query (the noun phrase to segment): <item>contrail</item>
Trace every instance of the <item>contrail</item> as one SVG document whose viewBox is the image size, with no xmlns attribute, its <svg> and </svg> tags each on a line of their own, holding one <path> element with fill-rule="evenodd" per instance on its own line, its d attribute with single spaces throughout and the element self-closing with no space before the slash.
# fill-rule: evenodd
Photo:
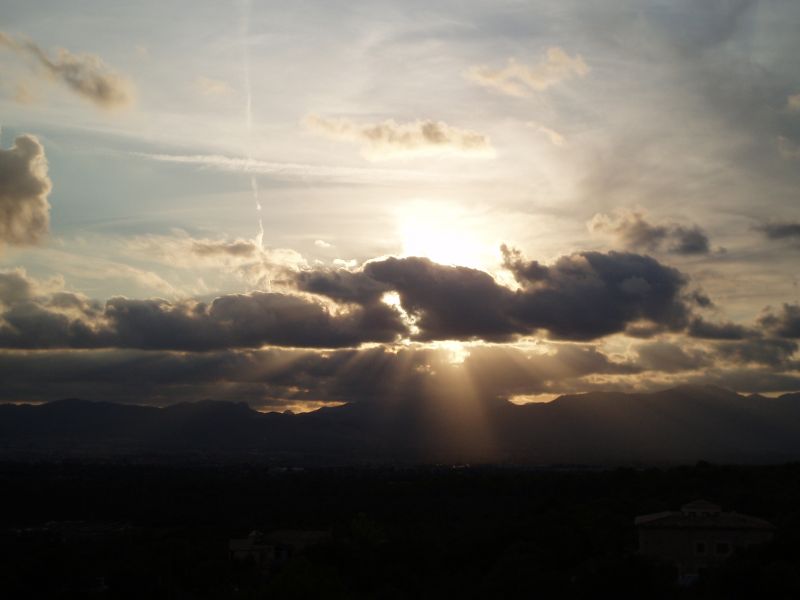
<svg viewBox="0 0 800 600">
<path fill-rule="evenodd" d="M 247 135 L 245 153 L 248 163 L 254 163 L 252 152 L 252 96 L 250 70 L 249 41 L 248 43 L 250 9 L 251 5 L 250 0 L 243 0 L 242 21 L 241 25 L 242 33 L 244 82 L 245 98 L 245 123 Z M 258 233 L 255 240 L 259 248 L 263 248 L 263 242 L 264 230 L 261 212 L 262 208 L 259 197 L 259 191 L 258 182 L 255 174 L 251 173 L 250 178 L 250 185 L 258 216 Z"/>
</svg>

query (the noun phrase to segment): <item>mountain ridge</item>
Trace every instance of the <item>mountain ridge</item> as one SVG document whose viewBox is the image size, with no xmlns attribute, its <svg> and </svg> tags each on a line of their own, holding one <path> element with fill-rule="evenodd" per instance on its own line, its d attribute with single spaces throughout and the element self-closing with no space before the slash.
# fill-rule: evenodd
<svg viewBox="0 0 800 600">
<path fill-rule="evenodd" d="M 477 406 L 419 401 L 393 403 L 361 402 L 296 414 L 256 411 L 243 402 L 204 400 L 160 407 L 65 398 L 44 404 L 0 404 L 0 458 L 24 453 L 54 456 L 134 456 L 151 453 L 179 456 L 189 454 L 270 459 L 280 456 L 336 462 L 407 461 L 414 462 L 465 461 L 477 462 L 631 464 L 695 462 L 700 459 L 721 462 L 781 462 L 800 459 L 800 393 L 787 393 L 775 398 L 739 394 L 721 387 L 686 385 L 648 393 L 592 392 L 559 396 L 550 402 L 518 405 L 507 402 L 486 402 Z"/>
</svg>

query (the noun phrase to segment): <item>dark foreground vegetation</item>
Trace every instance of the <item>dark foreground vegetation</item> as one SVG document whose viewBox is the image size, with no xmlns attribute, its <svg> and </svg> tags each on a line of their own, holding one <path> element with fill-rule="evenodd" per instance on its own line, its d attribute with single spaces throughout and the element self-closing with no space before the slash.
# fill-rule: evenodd
<svg viewBox="0 0 800 600">
<path fill-rule="evenodd" d="M 800 598 L 800 465 L 745 467 L 716 466 L 702 463 L 692 467 L 636 470 L 520 469 L 487 467 L 365 468 L 292 470 L 242 466 L 208 467 L 75 464 L 2 464 L 0 470 L 4 509 L 0 514 L 0 577 L 2 598 L 307 598 Z M 769 519 L 779 529 L 774 542 L 735 553 L 723 568 L 707 573 L 691 588 L 677 588 L 672 567 L 636 556 L 635 515 L 675 508 L 693 498 L 708 498 L 727 508 Z M 228 540 L 256 529 L 328 530 L 329 540 L 292 557 L 268 572 L 228 559 Z"/>
</svg>

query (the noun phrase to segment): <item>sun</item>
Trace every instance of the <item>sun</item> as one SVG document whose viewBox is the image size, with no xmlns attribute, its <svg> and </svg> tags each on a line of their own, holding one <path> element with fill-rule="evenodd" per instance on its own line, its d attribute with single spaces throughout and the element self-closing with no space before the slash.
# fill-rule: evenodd
<svg viewBox="0 0 800 600">
<path fill-rule="evenodd" d="M 479 218 L 453 206 L 429 202 L 415 202 L 397 211 L 398 228 L 401 242 L 403 256 L 421 256 L 441 264 L 463 266 L 486 269 L 497 264 L 499 245 L 488 240 L 485 227 L 481 227 Z"/>
</svg>

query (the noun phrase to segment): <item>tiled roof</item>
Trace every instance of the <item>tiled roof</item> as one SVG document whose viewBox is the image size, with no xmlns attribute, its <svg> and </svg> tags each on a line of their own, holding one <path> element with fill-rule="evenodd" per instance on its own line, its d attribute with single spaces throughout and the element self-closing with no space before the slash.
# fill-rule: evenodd
<svg viewBox="0 0 800 600">
<path fill-rule="evenodd" d="M 636 527 L 650 529 L 750 529 L 773 530 L 776 528 L 772 524 L 765 520 L 734 512 L 722 512 L 700 516 L 691 516 L 679 511 L 667 511 L 658 513 L 636 517 L 635 521 Z"/>
</svg>

